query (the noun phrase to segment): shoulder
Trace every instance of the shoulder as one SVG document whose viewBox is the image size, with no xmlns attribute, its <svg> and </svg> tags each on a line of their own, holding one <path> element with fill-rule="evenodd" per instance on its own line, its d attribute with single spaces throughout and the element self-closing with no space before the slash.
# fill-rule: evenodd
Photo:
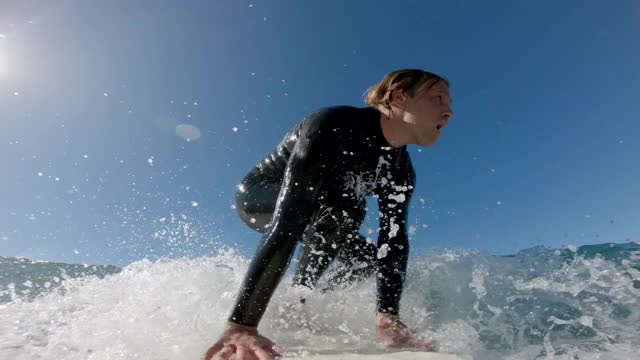
<svg viewBox="0 0 640 360">
<path fill-rule="evenodd" d="M 351 112 L 357 108 L 349 106 L 333 106 L 327 107 L 319 108 L 309 113 L 297 126 L 296 135 L 296 155 L 301 156 L 308 156 L 312 154 L 322 154 L 327 155 L 334 154 L 338 140 L 336 134 L 342 130 L 339 125 L 345 123 L 342 119 L 348 117 Z"/>
<path fill-rule="evenodd" d="M 318 108 L 312 111 L 309 115 L 309 117 L 332 118 L 351 115 L 358 111 L 362 109 L 354 106 L 342 105 L 335 106 L 329 106 Z"/>
<path fill-rule="evenodd" d="M 302 128 L 301 130 L 308 133 L 310 132 L 323 131 L 332 131 L 334 132 L 347 127 L 353 122 L 344 120 L 353 119 L 364 115 L 366 108 L 343 105 L 331 106 L 319 108 L 314 110 L 307 115 L 303 121 Z"/>
</svg>

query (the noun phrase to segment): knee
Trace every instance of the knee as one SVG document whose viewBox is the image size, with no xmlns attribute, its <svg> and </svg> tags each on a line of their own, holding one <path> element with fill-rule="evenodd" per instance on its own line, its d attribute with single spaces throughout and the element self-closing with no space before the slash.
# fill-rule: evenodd
<svg viewBox="0 0 640 360">
<path fill-rule="evenodd" d="M 244 185 L 240 183 L 236 192 L 234 201 L 235 199 L 234 207 L 238 215 L 242 221 L 250 227 L 254 228 L 253 224 L 255 223 L 255 214 L 248 211 L 248 205 L 249 203 L 248 194 Z"/>
<path fill-rule="evenodd" d="M 246 189 L 245 189 L 243 184 L 239 184 L 237 188 L 235 195 L 234 203 L 234 207 L 239 216 L 244 219 L 247 215 L 246 212 L 247 198 Z"/>
</svg>

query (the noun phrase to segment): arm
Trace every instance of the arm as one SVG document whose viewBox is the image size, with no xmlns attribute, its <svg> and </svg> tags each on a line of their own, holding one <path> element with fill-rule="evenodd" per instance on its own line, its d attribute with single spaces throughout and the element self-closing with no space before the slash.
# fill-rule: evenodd
<svg viewBox="0 0 640 360">
<path fill-rule="evenodd" d="M 327 140 L 329 132 L 320 132 L 320 126 L 323 122 L 321 117 L 316 114 L 300 130 L 299 136 L 289 158 L 269 231 L 265 233 L 240 289 L 233 311 L 219 340 L 207 350 L 202 360 L 210 360 L 216 355 L 222 359 L 227 359 L 235 353 L 238 359 L 252 358 L 269 359 L 281 354 L 285 351 L 257 332 L 257 326 L 275 290 L 287 268 L 294 251 L 298 239 L 303 232 L 313 212 L 318 190 L 322 184 L 323 174 L 331 163 L 334 144 Z"/>
<path fill-rule="evenodd" d="M 377 301 L 378 313 L 398 316 L 400 301 L 403 288 L 409 252 L 409 245 L 406 226 L 410 200 L 413 189 L 414 180 L 410 179 L 407 185 L 387 184 L 389 190 L 383 192 L 378 200 L 381 214 L 380 221 L 380 233 L 378 239 L 378 270 L 377 283 L 378 297 Z"/>
<path fill-rule="evenodd" d="M 378 312 L 376 320 L 376 332 L 378 339 L 385 348 L 414 348 L 426 351 L 434 351 L 435 342 L 422 340 L 417 334 L 403 323 L 398 316 L 409 253 L 409 246 L 406 227 L 410 200 L 415 182 L 415 174 L 410 165 L 403 178 L 408 180 L 402 185 L 388 184 L 388 191 L 384 191 L 379 201 L 379 207 L 381 212 L 380 225 L 381 230 L 378 241 L 378 265 L 379 273 L 377 278 L 378 298 Z"/>
<path fill-rule="evenodd" d="M 335 147 L 327 142 L 328 132 L 323 133 L 320 129 L 321 120 L 316 118 L 309 121 L 307 126 L 301 130 L 299 137 L 288 161 L 284 176 L 282 188 L 279 195 L 269 231 L 264 235 L 243 282 L 234 308 L 229 320 L 234 323 L 256 327 L 264 313 L 274 291 L 286 271 L 298 240 L 306 227 L 313 212 L 318 190 L 322 184 L 323 172 L 331 160 L 329 155 Z"/>
</svg>

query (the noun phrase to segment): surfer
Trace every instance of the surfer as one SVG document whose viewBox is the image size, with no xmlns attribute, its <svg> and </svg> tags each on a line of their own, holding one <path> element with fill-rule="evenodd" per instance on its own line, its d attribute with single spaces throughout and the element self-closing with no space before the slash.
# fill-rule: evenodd
<svg viewBox="0 0 640 360">
<path fill-rule="evenodd" d="M 264 234 L 241 287 L 234 307 L 219 341 L 207 350 L 204 359 L 208 360 L 217 354 L 225 360 L 235 353 L 237 359 L 270 359 L 284 351 L 257 331 L 257 326 L 267 307 L 273 293 L 287 269 L 299 241 L 301 248 L 293 281 L 293 285 L 315 288 L 320 278 L 334 261 L 339 265 L 328 277 L 326 290 L 376 274 L 377 290 L 376 334 L 379 342 L 387 348 L 414 348 L 431 351 L 433 343 L 421 339 L 399 319 L 399 308 L 409 251 L 406 225 L 410 200 L 415 184 L 415 174 L 406 145 L 413 144 L 428 146 L 434 145 L 453 114 L 450 105 L 449 84 L 447 80 L 433 73 L 417 69 L 404 69 L 391 72 L 369 90 L 366 96 L 367 107 L 337 106 L 316 110 L 288 131 L 273 151 L 250 171 L 238 187 L 235 206 L 240 217 L 250 227 Z M 377 198 L 380 212 L 380 228 L 376 246 L 358 232 L 366 213 L 366 196 Z"/>
</svg>

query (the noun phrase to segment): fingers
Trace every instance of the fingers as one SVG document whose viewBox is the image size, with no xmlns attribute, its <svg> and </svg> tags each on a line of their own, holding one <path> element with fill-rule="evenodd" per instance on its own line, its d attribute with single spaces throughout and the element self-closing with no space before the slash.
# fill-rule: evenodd
<svg viewBox="0 0 640 360">
<path fill-rule="evenodd" d="M 433 343 L 429 341 L 425 342 L 423 342 L 421 341 L 419 345 L 420 345 L 419 348 L 425 351 L 430 351 L 428 352 L 434 351 L 433 344 Z"/>
<path fill-rule="evenodd" d="M 278 356 L 284 355 L 286 350 L 272 343 L 268 338 L 255 334 L 250 334 L 242 333 L 236 336 L 230 336 L 224 337 L 214 345 L 208 349 L 202 360 L 213 360 L 215 356 L 218 360 L 229 360 L 235 352 L 235 359 L 240 360 L 271 360 Z"/>
<path fill-rule="evenodd" d="M 219 359 L 222 360 L 227 360 L 233 355 L 236 350 L 236 347 L 233 345 L 227 345 L 220 351 L 219 355 L 220 355 Z"/>
<path fill-rule="evenodd" d="M 436 342 L 434 341 L 427 341 L 419 338 L 415 338 L 412 342 L 411 340 L 411 346 L 421 350 L 430 352 L 435 351 L 435 346 Z"/>
<path fill-rule="evenodd" d="M 236 355 L 236 359 L 239 360 L 257 360 L 257 358 L 254 354 L 254 352 L 252 348 L 251 351 L 248 347 L 244 346 L 240 346 L 237 348 Z"/>
<path fill-rule="evenodd" d="M 211 360 L 214 355 L 224 346 L 222 343 L 216 343 L 216 344 L 208 349 L 202 360 Z"/>
<path fill-rule="evenodd" d="M 256 347 L 254 350 L 256 355 L 259 360 L 271 360 L 273 359 L 273 355 L 275 355 L 275 351 L 274 353 L 270 353 L 263 349 L 264 348 Z"/>
<path fill-rule="evenodd" d="M 427 341 L 416 335 L 409 336 L 408 334 L 402 334 L 395 333 L 378 339 L 384 348 L 392 349 L 405 348 L 411 348 L 424 351 L 435 351 L 436 346 L 438 342 L 432 341 Z"/>
</svg>

